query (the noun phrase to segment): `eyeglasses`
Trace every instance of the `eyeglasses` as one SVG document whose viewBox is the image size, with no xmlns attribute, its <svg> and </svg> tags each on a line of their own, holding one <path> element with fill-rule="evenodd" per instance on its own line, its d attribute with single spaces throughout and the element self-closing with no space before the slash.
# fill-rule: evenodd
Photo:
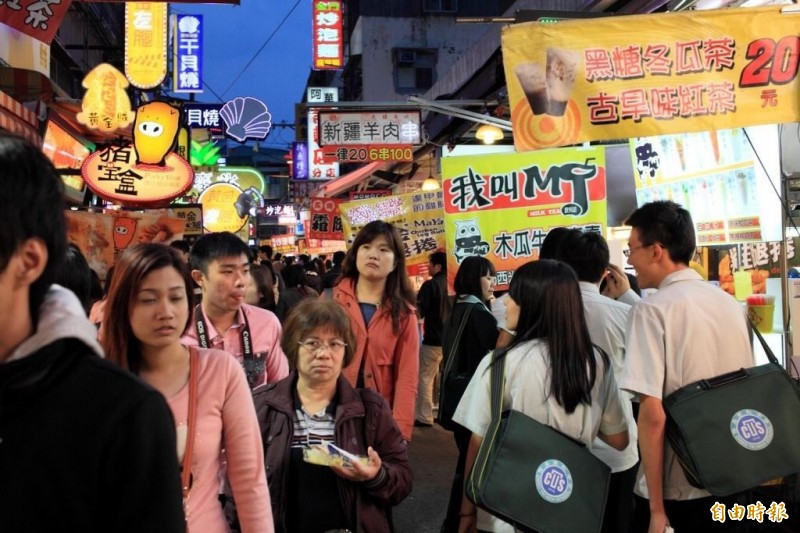
<svg viewBox="0 0 800 533">
<path fill-rule="evenodd" d="M 623 253 L 625 257 L 629 257 L 637 250 L 649 247 L 659 243 L 654 243 L 652 244 L 639 246 L 637 247 L 633 247 L 623 250 Z"/>
<path fill-rule="evenodd" d="M 324 349 L 328 349 L 334 353 L 342 353 L 347 345 L 346 343 L 338 340 L 334 340 L 329 342 L 325 342 L 315 339 L 308 339 L 297 343 L 310 352 L 315 354 L 318 353 Z"/>
</svg>

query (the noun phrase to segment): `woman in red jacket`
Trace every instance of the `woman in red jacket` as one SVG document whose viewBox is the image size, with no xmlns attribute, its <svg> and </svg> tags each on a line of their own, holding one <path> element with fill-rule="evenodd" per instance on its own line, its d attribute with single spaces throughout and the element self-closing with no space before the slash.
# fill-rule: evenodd
<svg viewBox="0 0 800 533">
<path fill-rule="evenodd" d="M 343 262 L 341 279 L 333 291 L 333 298 L 345 311 L 350 319 L 357 340 L 353 360 L 343 371 L 344 376 L 355 388 L 369 388 L 375 390 L 385 398 L 392 409 L 393 415 L 405 439 L 410 441 L 413 425 L 418 382 L 419 358 L 419 336 L 414 304 L 415 296 L 406 272 L 404 247 L 397 231 L 390 223 L 374 220 L 359 231 Z"/>
<path fill-rule="evenodd" d="M 384 399 L 372 390 L 354 390 L 341 375 L 342 368 L 353 358 L 355 341 L 349 319 L 339 306 L 330 301 L 306 299 L 293 308 L 286 321 L 281 344 L 292 369 L 288 378 L 256 389 L 254 399 L 265 451 L 265 463 L 275 525 L 277 533 L 298 533 L 328 531 L 391 532 L 390 508 L 402 501 L 411 491 L 411 474 L 406 445 Z M 351 462 L 331 458 L 329 443 L 361 458 Z"/>
</svg>

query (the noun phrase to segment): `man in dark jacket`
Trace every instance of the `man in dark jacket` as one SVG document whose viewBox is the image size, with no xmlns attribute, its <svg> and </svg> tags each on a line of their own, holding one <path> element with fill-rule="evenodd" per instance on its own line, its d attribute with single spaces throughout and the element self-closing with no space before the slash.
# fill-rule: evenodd
<svg viewBox="0 0 800 533">
<path fill-rule="evenodd" d="M 0 359 L 0 525 L 2 531 L 25 532 L 58 531 L 104 532 L 181 532 L 185 530 L 173 418 L 164 397 L 124 370 L 103 360 L 95 330 L 72 292 L 51 283 L 62 262 L 67 248 L 61 178 L 39 149 L 23 140 L 0 132 L 0 180 L 4 189 L 0 199 Z"/>
</svg>

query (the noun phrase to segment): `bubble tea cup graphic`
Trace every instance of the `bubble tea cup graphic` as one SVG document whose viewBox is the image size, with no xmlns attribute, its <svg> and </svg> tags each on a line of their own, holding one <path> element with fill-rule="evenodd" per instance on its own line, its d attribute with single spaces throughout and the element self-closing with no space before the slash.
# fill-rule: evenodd
<svg viewBox="0 0 800 533">
<path fill-rule="evenodd" d="M 540 115 L 545 114 L 557 117 L 563 116 L 567 107 L 574 85 L 579 63 L 579 55 L 569 50 L 557 48 L 548 48 L 546 52 L 546 64 L 543 69 L 542 64 L 534 63 L 522 63 L 516 66 L 515 73 L 534 115 Z"/>
</svg>

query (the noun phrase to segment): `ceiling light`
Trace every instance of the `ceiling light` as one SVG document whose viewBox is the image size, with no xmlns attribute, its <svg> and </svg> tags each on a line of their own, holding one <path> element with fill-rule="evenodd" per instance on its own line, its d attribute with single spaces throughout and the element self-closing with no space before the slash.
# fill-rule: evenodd
<svg viewBox="0 0 800 533">
<path fill-rule="evenodd" d="M 438 180 L 434 178 L 432 173 L 433 165 L 433 157 L 432 155 L 429 161 L 429 176 L 422 182 L 421 187 L 421 191 L 434 191 L 440 189 L 440 185 Z"/>
<path fill-rule="evenodd" d="M 502 130 L 498 127 L 494 125 L 482 124 L 478 129 L 475 134 L 476 138 L 480 140 L 485 144 L 492 144 L 498 140 L 503 139 L 504 135 Z"/>
</svg>

